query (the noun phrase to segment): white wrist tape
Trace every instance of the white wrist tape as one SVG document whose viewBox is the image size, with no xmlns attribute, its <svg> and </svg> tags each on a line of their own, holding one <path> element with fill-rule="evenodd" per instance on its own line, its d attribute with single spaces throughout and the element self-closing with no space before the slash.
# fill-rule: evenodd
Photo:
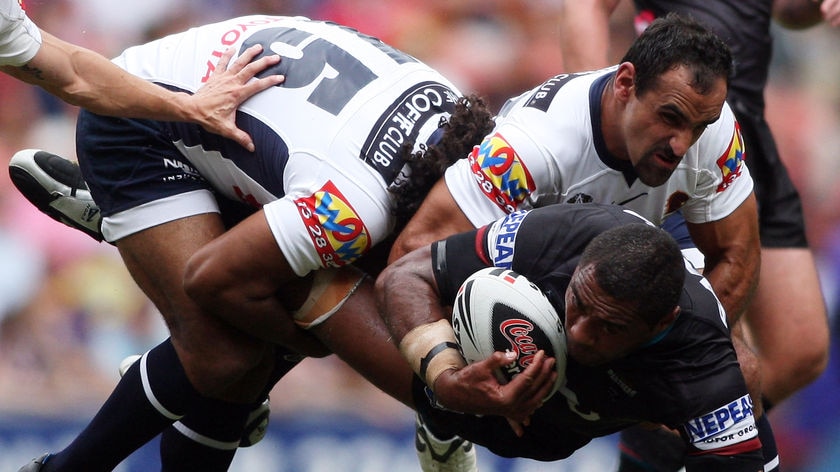
<svg viewBox="0 0 840 472">
<path fill-rule="evenodd" d="M 451 369 L 458 369 L 466 366 L 466 362 L 462 356 L 452 328 L 447 320 L 442 319 L 436 322 L 422 325 L 415 328 L 405 335 L 400 343 L 399 348 L 402 354 L 408 361 L 414 371 L 423 379 L 427 386 L 433 389 L 435 380 L 444 372 Z"/>
</svg>

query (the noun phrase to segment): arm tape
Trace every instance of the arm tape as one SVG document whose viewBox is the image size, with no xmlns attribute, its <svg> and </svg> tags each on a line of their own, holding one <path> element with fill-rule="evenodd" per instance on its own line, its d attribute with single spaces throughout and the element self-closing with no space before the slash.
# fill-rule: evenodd
<svg viewBox="0 0 840 472">
<path fill-rule="evenodd" d="M 460 348 L 458 344 L 450 341 L 446 341 L 438 344 L 431 349 L 420 361 L 419 376 L 425 379 L 429 365 L 434 357 L 447 349 L 454 349 L 460 352 Z"/>
<path fill-rule="evenodd" d="M 428 323 L 415 327 L 405 335 L 399 344 L 399 349 L 414 370 L 429 387 L 433 387 L 435 381 L 440 374 L 447 370 L 460 368 L 466 366 L 466 362 L 461 355 L 452 327 L 447 320 L 442 319 L 432 323 Z"/>
</svg>

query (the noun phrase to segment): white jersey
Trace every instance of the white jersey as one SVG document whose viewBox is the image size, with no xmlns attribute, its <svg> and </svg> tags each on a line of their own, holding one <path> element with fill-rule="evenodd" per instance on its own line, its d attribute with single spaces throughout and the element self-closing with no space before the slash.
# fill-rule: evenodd
<svg viewBox="0 0 840 472">
<path fill-rule="evenodd" d="M 558 203 L 598 202 L 623 205 L 659 225 L 667 215 L 681 209 L 687 222 L 703 223 L 722 219 L 732 212 L 751 194 L 753 183 L 744 161 L 744 148 L 738 125 L 728 105 L 724 105 L 720 118 L 708 127 L 695 144 L 691 146 L 668 181 L 659 187 L 650 187 L 640 182 L 628 161 L 619 161 L 607 151 L 600 129 L 600 96 L 615 67 L 590 73 L 560 75 L 507 102 L 496 121 L 496 127 L 472 153 L 468 160 L 458 161 L 445 175 L 449 191 L 474 226 L 481 226 L 517 209 L 528 209 Z"/>
<path fill-rule="evenodd" d="M 40 30 L 26 15 L 22 8 L 19 0 L 0 0 L 0 65 L 22 66 L 27 63 L 33 58 L 40 48 L 42 41 Z"/>
<path fill-rule="evenodd" d="M 387 236 L 393 227 L 392 197 L 388 189 L 402 178 L 404 163 L 398 158 L 402 143 L 425 144 L 437 129 L 441 118 L 450 115 L 461 93 L 440 74 L 414 58 L 345 26 L 298 17 L 248 16 L 199 27 L 126 50 L 115 62 L 136 76 L 179 90 L 197 91 L 212 72 L 221 54 L 231 46 L 240 52 L 253 44 L 263 44 L 263 54 L 280 54 L 282 62 L 261 74 L 285 74 L 285 83 L 256 94 L 239 107 L 238 125 L 253 137 L 257 150 L 254 156 L 238 146 L 215 146 L 207 137 L 196 133 L 197 127 L 172 123 L 172 140 L 201 176 L 224 196 L 263 208 L 270 226 L 284 254 L 299 275 L 320 267 L 331 267 L 350 262 Z"/>
</svg>

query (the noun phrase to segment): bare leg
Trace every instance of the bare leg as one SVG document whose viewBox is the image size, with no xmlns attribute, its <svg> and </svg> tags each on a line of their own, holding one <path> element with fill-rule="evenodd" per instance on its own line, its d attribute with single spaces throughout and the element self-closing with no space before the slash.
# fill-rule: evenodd
<svg viewBox="0 0 840 472">
<path fill-rule="evenodd" d="M 743 320 L 748 341 L 757 353 L 762 369 L 762 391 L 765 397 L 773 403 L 779 403 L 813 381 L 825 370 L 828 359 L 829 335 L 826 310 L 813 257 L 810 250 L 796 248 L 774 249 L 763 248 L 760 279 L 754 299 Z"/>
</svg>

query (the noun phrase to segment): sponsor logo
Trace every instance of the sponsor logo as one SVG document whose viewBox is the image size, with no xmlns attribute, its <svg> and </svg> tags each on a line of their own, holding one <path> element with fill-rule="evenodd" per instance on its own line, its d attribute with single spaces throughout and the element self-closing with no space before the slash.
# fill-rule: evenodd
<svg viewBox="0 0 840 472">
<path fill-rule="evenodd" d="M 593 201 L 593 197 L 587 194 L 583 193 L 577 193 L 569 198 L 566 202 L 570 204 L 585 203 L 589 203 Z"/>
<path fill-rule="evenodd" d="M 509 143 L 498 132 L 486 138 L 479 146 L 475 147 L 469 157 L 469 161 L 473 175 L 483 192 L 503 210 L 507 213 L 512 213 L 535 189 L 535 185 L 529 171 Z"/>
<path fill-rule="evenodd" d="M 234 25 L 219 37 L 219 46 L 211 52 L 209 57 L 205 60 L 205 70 L 200 83 L 206 83 L 215 71 L 219 59 L 227 48 L 233 46 L 239 42 L 250 29 L 260 27 L 282 21 L 282 17 L 263 16 L 258 18 L 254 18 L 246 22 L 241 22 Z"/>
<path fill-rule="evenodd" d="M 452 90 L 438 83 L 424 82 L 414 86 L 403 94 L 381 115 L 361 149 L 360 158 L 377 171 L 389 186 L 396 179 L 404 163 L 399 157 L 403 144 L 416 141 L 422 126 L 431 118 L 442 113 L 454 113 L 457 96 Z"/>
<path fill-rule="evenodd" d="M 369 250 L 371 244 L 369 232 L 356 212 L 346 199 L 332 182 L 328 181 L 323 187 L 311 196 L 295 199 L 295 204 L 304 223 L 307 227 L 309 234 L 324 267 L 339 267 L 352 262 Z"/>
<path fill-rule="evenodd" d="M 711 412 L 691 420 L 685 424 L 686 431 L 692 443 L 700 449 L 708 450 L 754 438 L 757 434 L 753 413 L 753 403 L 749 395 L 744 395 L 738 399 Z"/>
<path fill-rule="evenodd" d="M 539 349 L 532 336 L 534 329 L 534 325 L 529 321 L 522 319 L 512 318 L 502 322 L 499 327 L 500 332 L 510 345 L 510 350 L 517 355 L 516 361 L 503 368 L 507 378 L 511 378 L 517 374 L 525 370 L 532 362 Z"/>
<path fill-rule="evenodd" d="M 514 253 L 516 234 L 528 211 L 518 211 L 508 215 L 504 218 L 493 223 L 489 232 L 487 239 L 491 258 L 494 266 L 507 269 L 511 269 Z"/>
<path fill-rule="evenodd" d="M 717 188 L 717 192 L 721 192 L 727 189 L 741 173 L 743 168 L 745 157 L 744 146 L 739 124 L 736 121 L 734 129 L 733 136 L 730 142 L 728 150 L 716 161 L 721 170 L 723 179 Z"/>
<path fill-rule="evenodd" d="M 176 172 L 161 178 L 165 182 L 172 182 L 185 180 L 198 181 L 203 181 L 204 179 L 196 168 L 185 162 L 177 159 L 163 158 L 163 167 L 169 171 L 175 170 L 173 171 Z"/>
<path fill-rule="evenodd" d="M 555 96 L 559 92 L 560 88 L 576 76 L 581 74 L 561 74 L 548 80 L 541 85 L 528 100 L 525 106 L 538 109 L 544 112 L 548 109 Z"/>
<path fill-rule="evenodd" d="M 607 374 L 612 382 L 619 387 L 622 392 L 626 395 L 630 397 L 636 396 L 638 392 L 631 387 L 619 377 L 617 373 L 612 369 L 608 369 Z"/>
</svg>

